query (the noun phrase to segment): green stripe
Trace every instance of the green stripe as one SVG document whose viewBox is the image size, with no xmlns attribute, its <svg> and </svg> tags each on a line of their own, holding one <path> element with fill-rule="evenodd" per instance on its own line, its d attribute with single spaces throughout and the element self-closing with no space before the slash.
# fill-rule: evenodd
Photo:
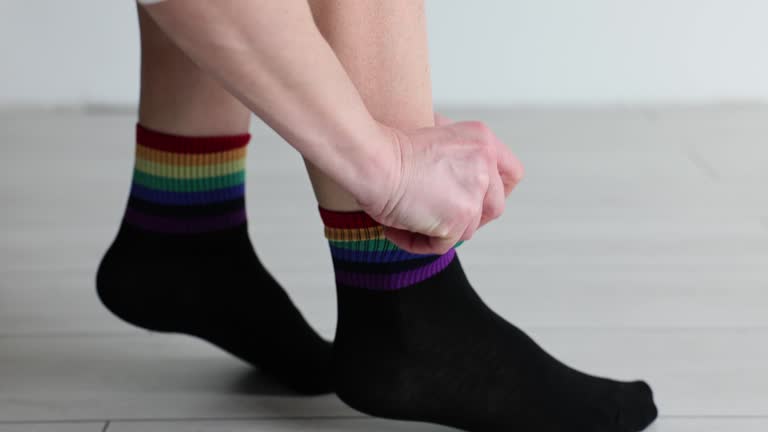
<svg viewBox="0 0 768 432">
<path fill-rule="evenodd" d="M 400 248 L 387 239 L 371 239 L 373 240 L 353 241 L 337 241 L 329 240 L 329 243 L 333 246 L 339 248 L 357 251 L 390 251 L 397 250 Z M 465 242 L 460 240 L 453 248 L 457 248 Z"/>
<path fill-rule="evenodd" d="M 390 251 L 400 249 L 393 243 L 386 239 L 370 239 L 372 240 L 352 241 L 339 241 L 329 240 L 329 243 L 334 247 L 358 251 Z"/>
<path fill-rule="evenodd" d="M 227 188 L 239 185 L 245 183 L 245 170 L 227 175 L 198 179 L 178 179 L 151 175 L 139 170 L 134 170 L 133 182 L 140 185 L 153 189 L 175 192 L 195 192 Z"/>
<path fill-rule="evenodd" d="M 135 169 L 149 175 L 181 179 L 198 179 L 229 175 L 241 171 L 245 169 L 245 158 L 241 158 L 216 164 L 198 165 L 179 165 L 162 163 L 136 157 Z"/>
</svg>

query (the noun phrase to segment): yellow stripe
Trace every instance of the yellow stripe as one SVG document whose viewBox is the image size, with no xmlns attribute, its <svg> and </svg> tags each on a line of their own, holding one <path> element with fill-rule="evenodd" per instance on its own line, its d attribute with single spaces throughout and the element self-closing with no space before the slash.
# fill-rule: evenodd
<svg viewBox="0 0 768 432">
<path fill-rule="evenodd" d="M 238 172 L 245 169 L 245 159 L 237 159 L 217 164 L 203 165 L 178 165 L 161 163 L 141 158 L 137 158 L 135 162 L 135 168 L 140 171 L 157 176 L 181 179 L 190 179 L 214 177 L 222 176 Z"/>
<path fill-rule="evenodd" d="M 346 229 L 325 227 L 325 235 L 327 239 L 335 241 L 342 241 L 347 242 L 367 240 L 378 239 L 384 239 L 383 228 L 382 226 L 373 227 L 356 229 Z"/>
<path fill-rule="evenodd" d="M 158 150 L 146 147 L 139 144 L 136 147 L 136 157 L 149 161 L 170 165 L 208 165 L 221 163 L 245 158 L 247 147 L 243 147 L 229 151 L 203 154 L 182 154 Z"/>
</svg>

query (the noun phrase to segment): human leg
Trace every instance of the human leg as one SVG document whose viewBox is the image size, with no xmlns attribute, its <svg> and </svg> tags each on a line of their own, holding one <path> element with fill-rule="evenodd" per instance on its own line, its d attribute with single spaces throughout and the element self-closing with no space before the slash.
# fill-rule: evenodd
<svg viewBox="0 0 768 432">
<path fill-rule="evenodd" d="M 338 292 L 339 320 L 334 348 L 335 389 L 343 400 L 359 410 L 382 417 L 435 422 L 474 431 L 534 430 L 548 432 L 572 430 L 611 432 L 641 431 L 657 415 L 650 388 L 643 382 L 621 382 L 590 376 L 569 368 L 550 356 L 522 331 L 503 320 L 484 304 L 467 280 L 453 249 L 444 255 L 413 255 L 399 249 L 383 237 L 381 226 L 358 210 L 353 200 L 319 172 L 309 167 L 333 256 Z M 433 120 L 423 5 L 410 0 L 379 2 L 371 1 L 315 0 L 311 2 L 317 24 L 334 49 L 377 121 L 404 129 L 430 125 Z"/>
<path fill-rule="evenodd" d="M 135 167 L 130 197 L 119 233 L 100 264 L 97 276 L 97 290 L 104 304 L 118 316 L 135 325 L 155 331 L 186 333 L 202 338 L 261 368 L 298 391 L 314 393 L 329 391 L 330 346 L 313 331 L 279 285 L 259 262 L 248 237 L 245 204 L 245 159 L 250 113 L 245 107 L 197 67 L 161 31 L 143 9 L 139 8 L 142 55 L 141 91 Z"/>
<path fill-rule="evenodd" d="M 323 35 L 332 47 L 363 98 L 367 108 L 376 119 L 382 123 L 402 129 L 414 129 L 433 125 L 432 96 L 423 8 L 419 2 L 397 0 L 383 2 L 335 0 L 331 1 L 311 0 L 310 4 L 316 22 Z M 350 195 L 332 182 L 329 178 L 308 165 L 308 169 L 320 205 L 325 208 L 337 210 L 360 210 Z"/>
</svg>

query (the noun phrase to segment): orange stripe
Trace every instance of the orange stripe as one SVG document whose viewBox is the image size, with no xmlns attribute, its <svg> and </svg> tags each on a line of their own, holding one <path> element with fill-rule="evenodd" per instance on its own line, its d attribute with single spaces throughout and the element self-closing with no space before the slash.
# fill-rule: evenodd
<svg viewBox="0 0 768 432">
<path fill-rule="evenodd" d="M 246 156 L 246 147 L 223 152 L 202 154 L 184 154 L 161 151 L 137 144 L 136 149 L 136 157 L 146 160 L 169 165 L 202 165 L 217 164 L 243 158 Z"/>
<path fill-rule="evenodd" d="M 325 235 L 327 239 L 334 241 L 340 241 L 345 242 L 369 240 L 376 239 L 384 239 L 383 228 L 380 224 L 379 226 L 366 228 L 352 229 L 348 229 L 325 227 Z"/>
</svg>

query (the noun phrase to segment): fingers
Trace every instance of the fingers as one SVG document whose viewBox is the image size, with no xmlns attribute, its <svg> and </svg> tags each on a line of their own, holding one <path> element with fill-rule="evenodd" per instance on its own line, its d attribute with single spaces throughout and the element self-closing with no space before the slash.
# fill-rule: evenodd
<svg viewBox="0 0 768 432">
<path fill-rule="evenodd" d="M 519 160 L 509 149 L 504 143 L 491 133 L 492 144 L 495 149 L 498 173 L 503 184 L 503 192 L 505 197 L 510 195 L 515 186 L 521 181 L 524 173 L 524 169 L 522 164 Z"/>
<path fill-rule="evenodd" d="M 485 124 L 478 122 L 467 122 L 469 133 L 474 134 L 482 143 L 487 159 L 488 182 L 482 204 L 482 212 L 476 226 L 470 226 L 464 234 L 461 240 L 466 240 L 474 234 L 474 230 L 497 218 L 503 213 L 505 206 L 505 200 L 519 180 L 522 173 L 522 166 L 519 161 Z"/>
<path fill-rule="evenodd" d="M 499 142 L 498 145 L 499 147 L 497 151 L 497 162 L 499 174 L 503 183 L 503 187 L 505 196 L 509 196 L 512 191 L 524 176 L 524 167 L 520 161 L 503 143 Z"/>
<path fill-rule="evenodd" d="M 482 214 L 478 212 L 475 216 L 466 227 L 462 235 L 459 239 L 461 241 L 466 241 L 472 238 L 475 233 L 481 226 Z"/>
<path fill-rule="evenodd" d="M 505 207 L 506 191 L 500 175 L 492 175 L 490 179 L 489 186 L 483 201 L 482 216 L 479 222 L 478 228 L 499 217 L 503 214 Z"/>
<path fill-rule="evenodd" d="M 427 249 L 431 250 L 431 252 L 427 252 L 425 253 L 439 254 L 443 254 L 449 251 L 453 247 L 455 246 L 459 239 L 445 239 L 433 237 L 427 237 L 421 236 L 424 238 L 427 245 Z"/>
<path fill-rule="evenodd" d="M 517 184 L 521 181 L 524 174 L 524 169 L 522 164 L 519 160 L 507 147 L 484 123 L 475 121 L 468 122 L 452 123 L 456 126 L 454 130 L 464 137 L 471 140 L 479 140 L 491 148 L 495 158 L 497 170 L 503 184 L 504 195 L 508 196 Z"/>
<path fill-rule="evenodd" d="M 458 240 L 454 240 L 431 237 L 425 235 L 390 227 L 384 227 L 384 236 L 400 248 L 415 254 L 443 254 L 456 244 Z"/>
<path fill-rule="evenodd" d="M 418 234 L 405 230 L 384 226 L 384 233 L 385 237 L 401 249 L 405 250 L 412 253 L 421 253 L 414 251 L 414 246 L 415 238 Z"/>
</svg>

